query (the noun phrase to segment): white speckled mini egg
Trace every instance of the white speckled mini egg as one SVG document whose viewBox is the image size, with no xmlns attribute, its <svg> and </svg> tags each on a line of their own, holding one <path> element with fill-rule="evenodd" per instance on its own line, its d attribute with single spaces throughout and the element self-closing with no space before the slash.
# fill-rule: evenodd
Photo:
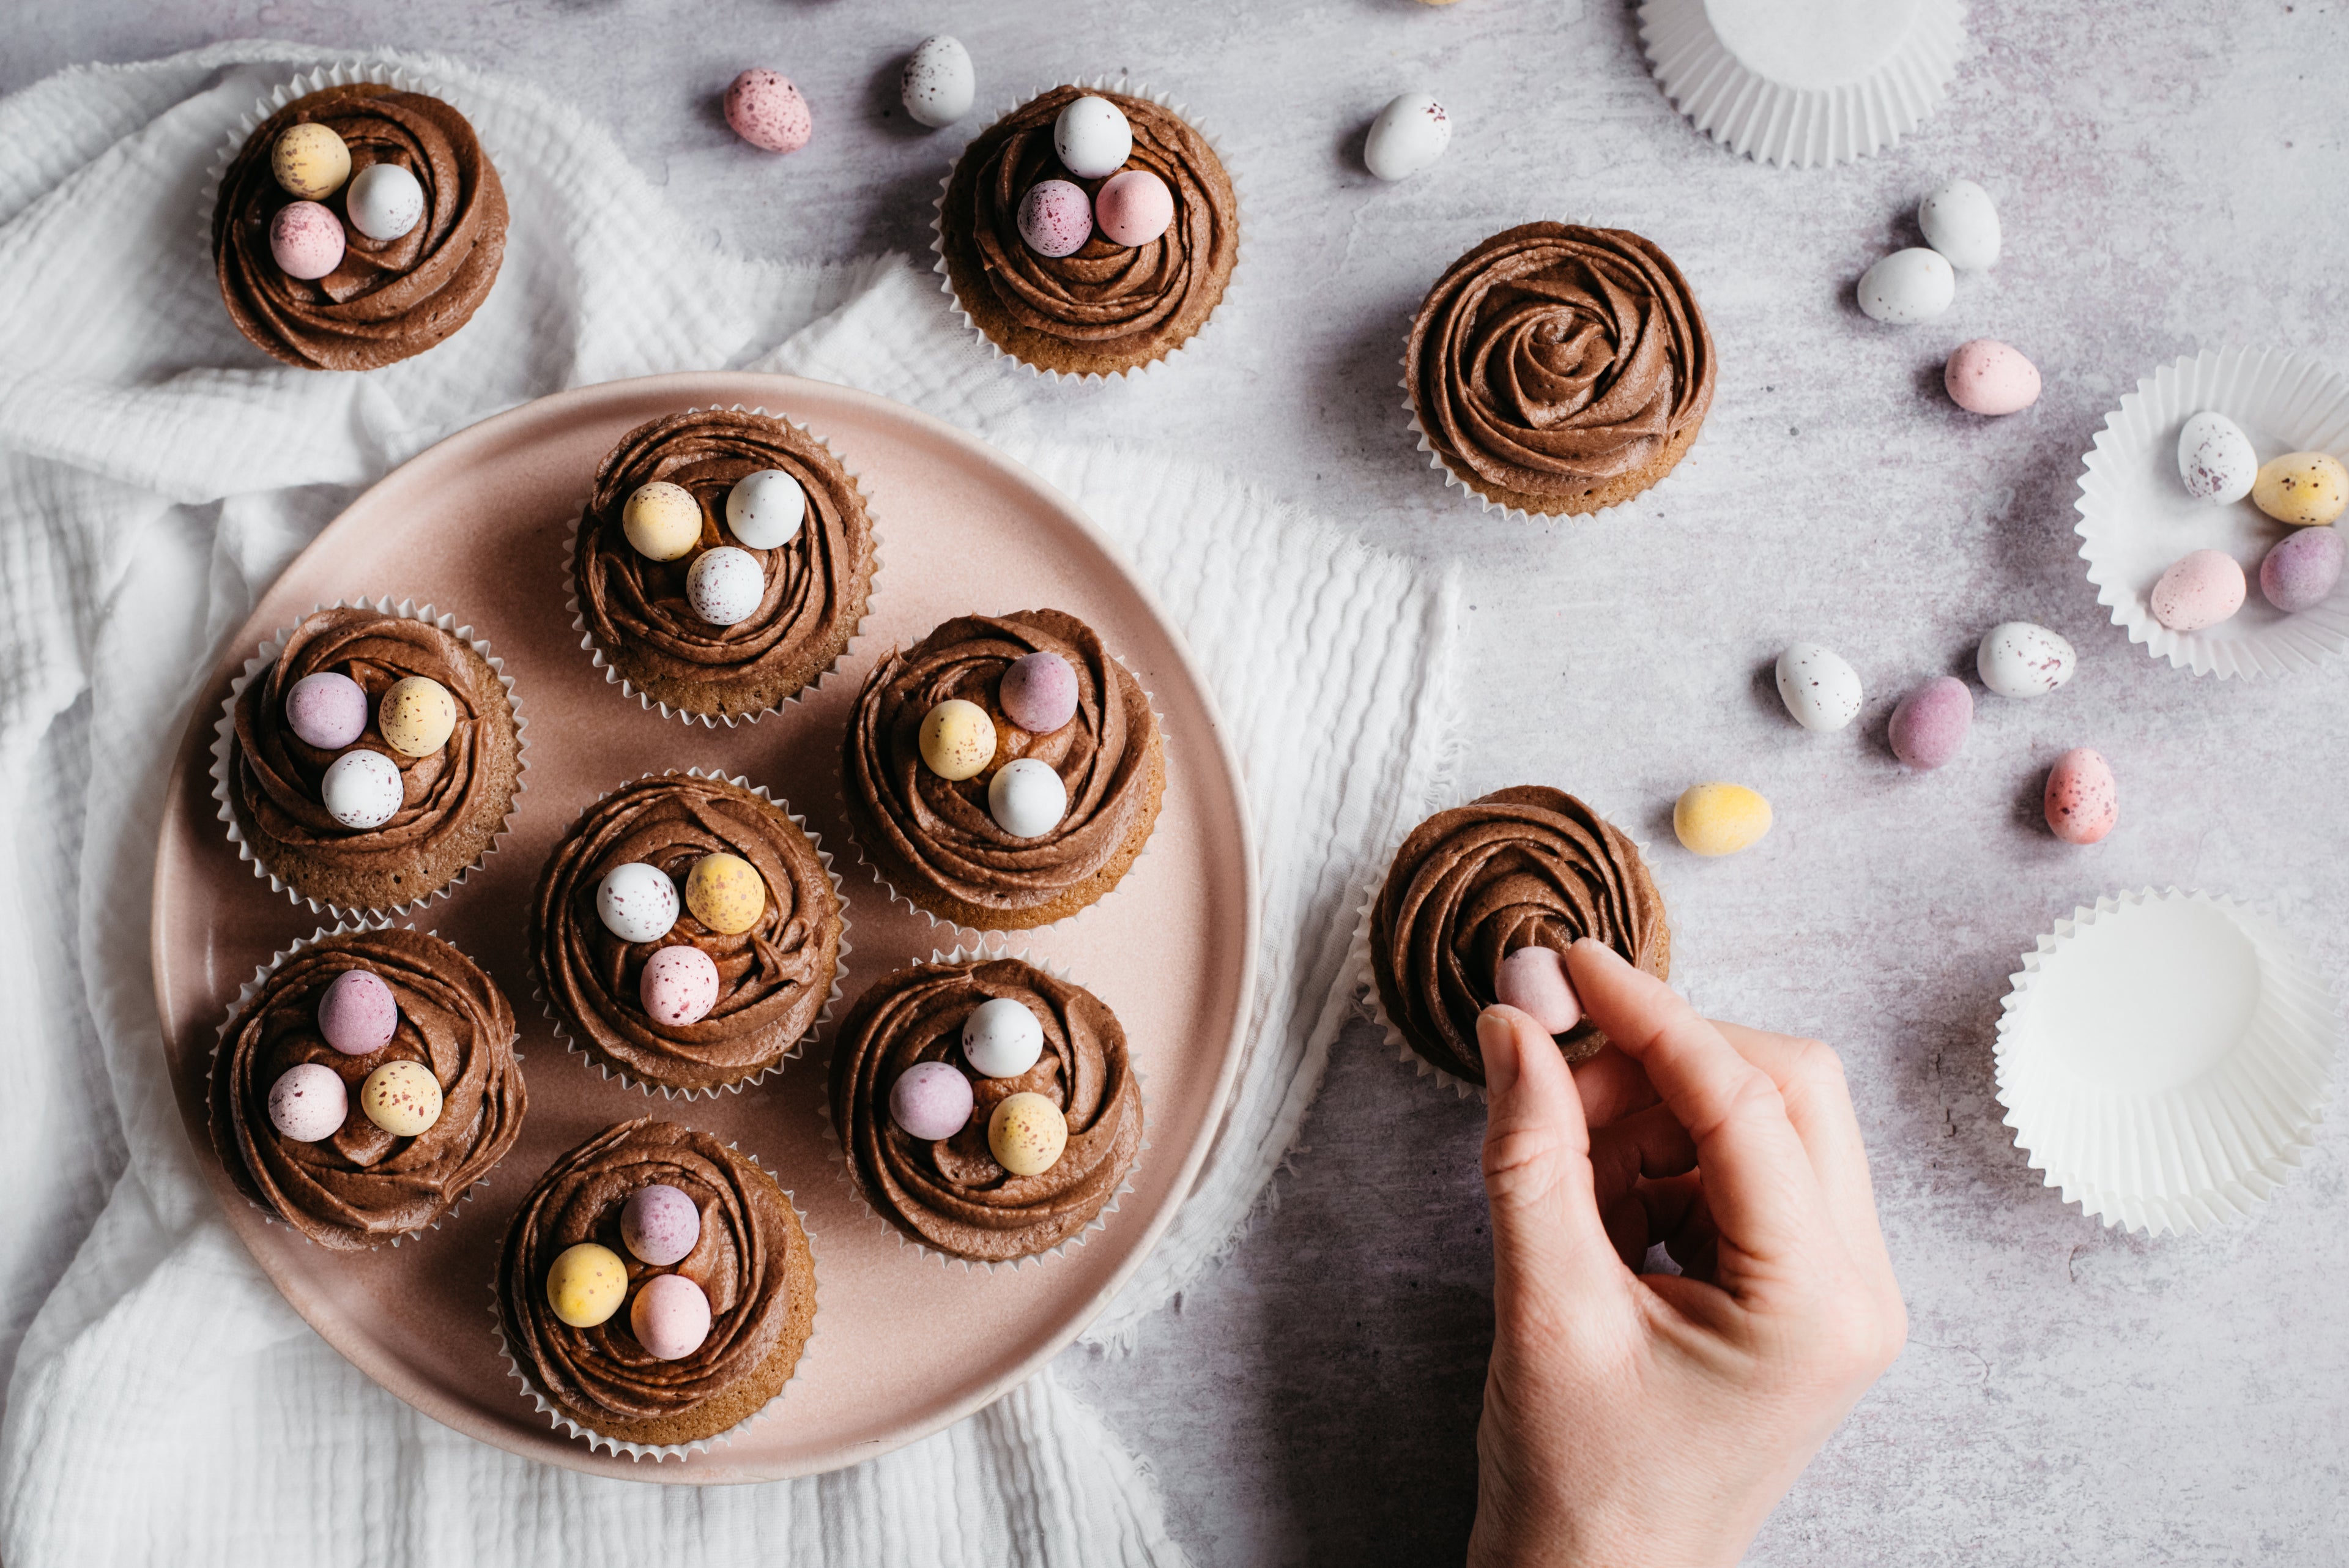
<svg viewBox="0 0 2349 1568">
<path fill-rule="evenodd" d="M 972 1069 L 989 1078 L 1011 1078 L 1026 1074 L 1040 1057 L 1044 1044 L 1041 1024 L 1027 1006 L 1014 998 L 998 997 L 981 1003 L 967 1019 L 960 1037 L 965 1055 Z"/>
<path fill-rule="evenodd" d="M 2214 410 L 2204 410 L 2187 420 L 2180 431 L 2177 451 L 2180 478 L 2190 495 L 2217 504 L 2233 504 L 2251 494 L 2261 467 L 2251 441 L 2230 418 Z"/>
<path fill-rule="evenodd" d="M 765 575 L 759 560 L 747 550 L 734 546 L 719 546 L 702 553 L 688 569 L 687 599 L 697 617 L 715 626 L 732 626 L 756 614 L 766 592 Z"/>
<path fill-rule="evenodd" d="M 925 39 L 907 58 L 901 78 L 901 97 L 907 113 L 921 125 L 936 129 L 956 122 L 970 110 L 975 96 L 975 70 L 968 50 L 955 36 L 940 35 Z"/>
<path fill-rule="evenodd" d="M 728 529 L 740 545 L 754 549 L 771 550 L 791 543 L 802 530 L 806 507 L 805 491 L 795 476 L 784 471 L 769 469 L 754 472 L 735 483 L 727 493 L 726 511 Z"/>
<path fill-rule="evenodd" d="M 2002 237 L 2000 221 L 1988 192 L 1971 180 L 1960 179 L 1946 184 L 1925 198 L 1918 210 L 1918 221 L 1929 245 L 1960 271 L 1982 271 L 1993 266 L 2000 255 Z"/>
<path fill-rule="evenodd" d="M 1056 119 L 1053 140 L 1056 153 L 1064 168 L 1080 179 L 1103 179 L 1122 167 L 1132 153 L 1132 130 L 1126 116 L 1115 104 L 1103 98 L 1089 95 L 1072 100 L 1062 108 Z"/>
<path fill-rule="evenodd" d="M 1066 787 L 1055 769 L 1038 758 L 1020 758 L 1006 763 L 988 783 L 988 798 L 990 814 L 1004 832 L 1019 838 L 1038 838 L 1052 831 L 1065 816 L 1068 802 Z"/>
<path fill-rule="evenodd" d="M 300 1063 L 285 1071 L 273 1085 L 267 1098 L 267 1111 L 272 1125 L 282 1137 L 295 1143 L 315 1143 L 330 1137 L 339 1130 L 347 1117 L 347 1087 L 339 1075 L 321 1063 Z"/>
<path fill-rule="evenodd" d="M 365 831 L 382 826 L 397 815 L 404 801 L 404 783 L 398 766 L 383 753 L 371 750 L 356 750 L 345 753 L 328 767 L 321 781 L 321 801 L 331 816 L 343 827 Z"/>
<path fill-rule="evenodd" d="M 1396 97 L 1383 108 L 1371 125 L 1364 145 L 1364 161 L 1370 171 L 1381 181 L 1400 181 L 1432 166 L 1446 151 L 1453 131 L 1446 111 L 1430 93 L 1410 92 Z"/>
<path fill-rule="evenodd" d="M 1830 732 L 1843 729 L 1859 713 L 1863 701 L 1863 686 L 1854 667 L 1831 649 L 1811 641 L 1790 644 L 1775 663 L 1775 680 L 1779 694 L 1790 715 L 1806 730 Z"/>
<path fill-rule="evenodd" d="M 2077 664 L 2074 646 L 2057 633 L 2033 623 L 2014 621 L 1998 624 L 1986 633 L 1978 648 L 1977 669 L 1983 684 L 1994 693 L 2011 698 L 2026 699 L 2045 696 L 2070 680 Z"/>
<path fill-rule="evenodd" d="M 1954 299 L 1955 281 L 1950 262 L 1936 251 L 1923 247 L 1909 247 L 1883 257 L 1867 270 L 1857 286 L 1857 302 L 1864 312 L 1874 319 L 1895 325 L 1917 324 L 1938 317 L 1947 310 Z"/>
<path fill-rule="evenodd" d="M 351 225 L 371 239 L 383 243 L 397 240 L 412 231 L 422 219 L 426 206 L 424 190 L 415 175 L 406 167 L 394 163 L 377 163 L 361 170 L 351 182 L 346 195 L 346 213 Z"/>
<path fill-rule="evenodd" d="M 598 886 L 597 914 L 605 927 L 623 941 L 640 944 L 658 941 L 674 927 L 681 908 L 677 884 L 668 874 L 647 862 L 630 862 L 614 867 Z"/>
</svg>

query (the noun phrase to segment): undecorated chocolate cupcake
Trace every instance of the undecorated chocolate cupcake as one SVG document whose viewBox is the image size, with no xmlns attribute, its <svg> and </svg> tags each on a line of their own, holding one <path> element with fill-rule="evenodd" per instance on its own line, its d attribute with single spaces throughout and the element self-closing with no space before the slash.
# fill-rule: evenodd
<svg viewBox="0 0 2349 1568">
<path fill-rule="evenodd" d="M 1046 1251 L 1081 1233 L 1118 1194 L 1143 1146 L 1143 1109 L 1122 1025 L 1092 993 L 1020 960 L 999 958 L 918 964 L 881 978 L 860 997 L 841 1027 L 830 1067 L 830 1113 L 853 1186 L 882 1219 L 922 1246 L 958 1259 L 1007 1262 Z"/>
<path fill-rule="evenodd" d="M 809 1238 L 791 1199 L 753 1158 L 704 1133 L 670 1122 L 644 1118 L 613 1125 L 555 1161 L 525 1198 L 508 1229 L 496 1282 L 502 1344 L 518 1378 L 560 1416 L 596 1437 L 658 1448 L 697 1443 L 743 1424 L 772 1401 L 792 1377 L 814 1326 L 817 1284 Z"/>
<path fill-rule="evenodd" d="M 287 953 L 235 1010 L 215 1051 L 208 1087 L 212 1138 L 229 1175 L 247 1198 L 315 1242 L 336 1251 L 371 1248 L 435 1224 L 502 1160 L 520 1131 L 527 1103 L 511 1005 L 486 973 L 445 940 L 409 929 L 369 929 L 323 936 Z"/>
<path fill-rule="evenodd" d="M 847 815 L 865 857 L 897 893 L 941 920 L 979 930 L 1037 928 L 1075 914 L 1112 889 L 1144 848 L 1157 817 L 1165 783 L 1162 732 L 1141 684 L 1080 619 L 1058 610 L 1029 610 L 999 617 L 968 616 L 945 623 L 910 649 L 890 652 L 867 677 L 851 716 L 843 750 Z"/>
</svg>

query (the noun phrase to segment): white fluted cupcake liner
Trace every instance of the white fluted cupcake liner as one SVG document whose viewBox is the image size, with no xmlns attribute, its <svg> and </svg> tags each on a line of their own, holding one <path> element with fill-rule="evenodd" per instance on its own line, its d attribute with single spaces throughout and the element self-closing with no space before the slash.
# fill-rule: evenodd
<svg viewBox="0 0 2349 1568">
<path fill-rule="evenodd" d="M 283 628 L 244 663 L 241 675 L 233 678 L 211 747 L 212 794 L 228 838 L 258 878 L 316 915 L 340 921 L 407 915 L 452 893 L 499 848 L 509 832 L 528 785 L 529 753 L 528 721 L 512 679 L 486 639 L 473 637 L 471 625 L 458 626 L 454 614 L 436 614 L 434 606 L 404 599 L 395 605 L 388 597 L 371 601 L 362 597 L 314 606 L 310 613 L 351 607 L 430 625 L 463 641 L 490 666 L 503 689 L 512 718 L 516 742 L 516 782 L 503 818 L 480 856 L 443 885 L 398 905 L 369 909 L 346 908 L 305 896 L 268 868 L 243 836 L 229 799 L 237 753 L 234 722 L 235 706 L 244 689 L 280 656 L 295 627 Z"/>
<path fill-rule="evenodd" d="M 732 1083 L 714 1086 L 672 1087 L 642 1080 L 602 1059 L 573 1038 L 546 990 L 536 950 L 530 955 L 533 996 L 564 1049 L 623 1088 L 636 1088 L 648 1097 L 657 1092 L 664 1098 L 690 1100 L 737 1093 L 782 1071 L 785 1065 L 802 1055 L 810 1041 L 832 1017 L 842 997 L 852 947 L 849 900 L 833 855 L 822 847 L 821 836 L 786 802 L 775 800 L 763 785 L 750 785 L 746 777 L 692 768 L 644 774 L 631 784 L 648 778 L 673 776 L 714 779 L 746 790 L 784 814 L 807 837 L 833 886 L 843 928 L 833 981 L 824 1003 L 807 1029 L 773 1064 Z M 625 784 L 606 792 L 579 814 L 592 810 Z"/>
<path fill-rule="evenodd" d="M 1965 44 L 1964 6 L 1957 0 L 1917 0 L 1910 5 L 1791 3 L 1787 0 L 1644 0 L 1640 8 L 1640 36 L 1652 71 L 1666 98 L 1701 130 L 1733 151 L 1769 164 L 1806 168 L 1850 161 L 1889 149 L 1929 118 L 1946 99 Z"/>
<path fill-rule="evenodd" d="M 701 714 L 673 707 L 639 690 L 611 663 L 587 626 L 577 587 L 575 558 L 585 512 L 574 516 L 566 534 L 563 560 L 565 603 L 572 615 L 572 628 L 607 684 L 617 685 L 623 697 L 634 696 L 642 709 L 709 728 L 754 723 L 767 715 L 797 705 L 837 673 L 871 615 L 873 602 L 879 593 L 884 564 L 882 532 L 870 491 L 860 473 L 849 464 L 829 438 L 783 414 L 736 403 L 722 410 L 689 407 L 680 412 L 723 411 L 742 412 L 780 421 L 817 441 L 840 464 L 864 504 L 871 529 L 873 565 L 867 581 L 866 605 L 837 657 L 803 687 L 781 699 L 780 705 L 741 714 Z"/>
<path fill-rule="evenodd" d="M 988 122 L 990 127 L 1044 94 L 1067 85 L 1087 92 L 1111 91 L 1153 102 L 1184 121 L 1208 144 L 1230 183 L 1239 221 L 1232 269 L 1216 303 L 1189 338 L 1143 364 L 1105 373 L 1097 371 L 1071 372 L 1035 367 L 996 341 L 982 329 L 956 294 L 945 252 L 944 204 L 962 153 L 949 165 L 934 202 L 932 252 L 936 258 L 933 268 L 952 311 L 996 358 L 1007 358 L 1030 374 L 1051 382 L 1064 380 L 1095 383 L 1154 372 L 1167 365 L 1204 336 L 1236 295 L 1245 273 L 1250 231 L 1243 177 L 1226 153 L 1216 134 L 1169 95 L 1126 78 L 1103 76 L 1092 79 L 1046 85 L 1025 93 Z"/>
<path fill-rule="evenodd" d="M 2258 587 L 2259 567 L 2268 547 L 2298 529 L 2266 517 L 2247 499 L 2225 505 L 2197 500 L 2182 485 L 2175 450 L 2181 426 L 2199 411 L 2220 411 L 2240 427 L 2262 462 L 2293 451 L 2316 450 L 2349 459 L 2349 379 L 2306 355 L 2287 350 L 2228 348 L 2180 358 L 2142 379 L 2106 419 L 2083 462 L 2075 531 L 2100 605 L 2150 654 L 2194 674 L 2249 679 L 2313 668 L 2349 649 L 2349 576 L 2323 604 L 2292 615 L 2275 609 Z M 2165 570 L 2180 557 L 2203 547 L 2220 549 L 2237 559 L 2250 581 L 2244 607 L 2230 619 L 2192 633 L 2170 630 L 2153 617 L 2148 595 Z"/>
<path fill-rule="evenodd" d="M 2279 1189 L 2312 1147 L 2328 1100 L 2343 1029 L 2337 1001 L 2301 945 L 2268 912 L 2226 897 L 2149 888 L 2100 898 L 2043 935 L 2011 979 L 1995 1044 L 1995 1083 L 2018 1147 L 2052 1188 L 2109 1227 L 2189 1234 L 2248 1214 Z"/>
</svg>

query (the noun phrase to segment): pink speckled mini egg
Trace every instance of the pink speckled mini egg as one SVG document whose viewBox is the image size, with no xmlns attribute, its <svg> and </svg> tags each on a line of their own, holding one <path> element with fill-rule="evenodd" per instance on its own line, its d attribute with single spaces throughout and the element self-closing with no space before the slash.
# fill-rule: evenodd
<svg viewBox="0 0 2349 1568">
<path fill-rule="evenodd" d="M 700 1232 L 700 1214 L 691 1197 L 675 1186 L 655 1182 L 633 1193 L 623 1207 L 620 1226 L 623 1242 L 637 1259 L 653 1266 L 667 1266 L 679 1262 L 693 1251 Z"/>
<path fill-rule="evenodd" d="M 364 732 L 371 713 L 366 691 L 347 675 L 334 671 L 321 671 L 303 678 L 289 690 L 285 703 L 286 721 L 303 742 L 323 751 L 335 752 L 351 744 Z"/>
<path fill-rule="evenodd" d="M 296 201 L 281 207 L 271 222 L 270 235 L 272 255 L 280 268 L 291 277 L 307 281 L 327 276 L 343 261 L 347 239 L 340 221 L 331 210 L 316 202 Z"/>
<path fill-rule="evenodd" d="M 725 97 L 725 114 L 730 127 L 745 140 L 766 151 L 787 154 L 804 147 L 812 137 L 813 117 L 806 101 L 793 83 L 772 69 L 752 68 L 742 71 L 731 83 Z"/>
<path fill-rule="evenodd" d="M 2042 390 L 2042 379 L 2035 366 L 2016 349 L 2002 341 L 1985 338 L 1966 342 L 1953 352 L 1945 365 L 1944 383 L 1949 395 L 1961 408 L 1979 415 L 2002 416 L 2016 412 L 2035 403 Z"/>
<path fill-rule="evenodd" d="M 1953 759 L 1962 747 L 1970 728 L 1974 705 L 1969 687 L 1956 677 L 1941 676 L 1915 688 L 1900 700 L 1889 721 L 1889 740 L 1895 755 L 1904 763 L 1919 769 L 1937 769 Z"/>
<path fill-rule="evenodd" d="M 2095 750 L 2077 747 L 2060 757 L 2048 775 L 2044 799 L 2044 815 L 2054 836 L 2073 845 L 2094 845 L 2112 832 L 2117 818 L 2116 780 L 2108 763 Z"/>
<path fill-rule="evenodd" d="M 1007 717 L 1031 734 L 1050 734 L 1073 719 L 1079 701 L 1078 681 L 1072 667 L 1060 653 L 1038 650 L 1011 662 L 999 680 L 998 700 Z"/>
<path fill-rule="evenodd" d="M 706 1340 L 713 1319 L 708 1297 L 698 1284 L 680 1274 L 664 1274 L 648 1279 L 637 1292 L 630 1309 L 630 1327 L 639 1345 L 657 1360 L 676 1361 L 692 1355 Z"/>
<path fill-rule="evenodd" d="M 673 1027 L 690 1025 L 707 1016 L 718 1001 L 720 981 L 714 960 L 696 947 L 679 945 L 659 949 L 647 962 L 641 975 L 640 995 L 643 1007 L 657 1023 Z"/>
<path fill-rule="evenodd" d="M 1071 255 L 1082 247 L 1092 233 L 1092 203 L 1081 187 L 1069 181 L 1046 180 L 1030 188 L 1021 200 L 1017 219 L 1023 240 L 1036 253 L 1051 258 Z"/>
<path fill-rule="evenodd" d="M 341 1054 L 367 1055 L 385 1046 L 393 1037 L 399 1019 L 397 1002 L 388 984 L 378 974 L 364 969 L 350 969 L 337 975 L 322 992 L 317 1010 L 318 1026 L 327 1044 Z"/>
<path fill-rule="evenodd" d="M 1568 979 L 1560 955 L 1549 947 L 1536 945 L 1519 948 L 1508 953 L 1499 966 L 1495 985 L 1495 1001 L 1526 1012 L 1547 1032 L 1556 1036 L 1574 1028 L 1582 1016 L 1581 1004 Z"/>
<path fill-rule="evenodd" d="M 2332 526 L 2301 527 L 2276 544 L 2263 559 L 2259 575 L 2263 596 L 2279 609 L 2292 614 L 2313 607 L 2328 598 L 2341 577 L 2349 551 L 2339 528 Z"/>
<path fill-rule="evenodd" d="M 2148 597 L 2154 617 L 2165 627 L 2175 631 L 2194 631 L 2215 626 L 2232 617 L 2242 607 L 2247 592 L 2247 578 L 2239 563 L 2224 552 L 2207 548 L 2188 554 L 2165 571 Z"/>
<path fill-rule="evenodd" d="M 1174 202 L 1171 190 L 1158 174 L 1146 169 L 1129 169 L 1111 176 L 1094 197 L 1094 217 L 1101 233 L 1112 243 L 1124 247 L 1139 247 L 1163 236 L 1174 216 Z"/>
</svg>

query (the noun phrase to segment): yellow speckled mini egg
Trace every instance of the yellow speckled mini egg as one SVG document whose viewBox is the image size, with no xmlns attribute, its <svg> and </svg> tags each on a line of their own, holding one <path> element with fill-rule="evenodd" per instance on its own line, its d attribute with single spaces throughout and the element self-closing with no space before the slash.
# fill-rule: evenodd
<svg viewBox="0 0 2349 1568">
<path fill-rule="evenodd" d="M 1752 789 L 1732 784 L 1715 782 L 1693 785 L 1680 796 L 1673 812 L 1674 831 L 1684 846 L 1698 856 L 1717 857 L 1736 853 L 1754 844 L 1768 832 L 1774 816 L 1768 800 Z"/>
<path fill-rule="evenodd" d="M 386 742 L 402 754 L 419 757 L 431 755 L 447 743 L 457 722 L 457 709 L 453 697 L 443 685 L 427 677 L 412 676 L 398 680 L 387 690 L 378 705 L 378 726 Z"/>
<path fill-rule="evenodd" d="M 920 753 L 925 764 L 936 774 L 954 782 L 975 777 L 989 764 L 997 748 L 997 734 L 991 719 L 984 709 L 967 700 L 950 699 L 932 708 L 922 722 L 919 734 Z"/>
<path fill-rule="evenodd" d="M 346 142 L 333 129 L 319 123 L 301 123 L 287 127 L 274 142 L 271 157 L 272 173 L 282 189 L 298 199 L 320 202 L 343 186 L 351 172 L 351 158 Z"/>
<path fill-rule="evenodd" d="M 695 919 L 710 930 L 730 935 L 748 931 L 757 923 L 765 909 L 766 890 L 762 877 L 750 862 L 730 853 L 704 855 L 691 866 L 686 880 L 685 901 Z"/>
<path fill-rule="evenodd" d="M 1037 1175 L 1050 1169 L 1061 1158 L 1068 1138 L 1067 1122 L 1061 1109 L 1049 1098 L 1034 1092 L 1022 1092 L 1008 1096 L 995 1106 L 988 1122 L 988 1140 L 991 1152 L 1005 1169 L 1017 1176 Z"/>
<path fill-rule="evenodd" d="M 703 521 L 700 506 L 689 491 L 672 483 L 654 480 L 633 491 L 623 506 L 622 529 L 629 544 L 641 555 L 657 561 L 678 560 L 690 553 L 701 539 Z"/>
<path fill-rule="evenodd" d="M 614 1251 L 592 1241 L 572 1245 L 556 1257 L 547 1274 L 546 1288 L 549 1304 L 564 1324 L 579 1328 L 594 1327 L 606 1322 L 617 1313 L 626 1293 L 627 1274 L 625 1263 Z"/>
<path fill-rule="evenodd" d="M 414 1059 L 400 1059 L 383 1064 L 367 1076 L 360 1092 L 360 1106 L 366 1116 L 380 1129 L 398 1137 L 417 1137 L 430 1129 L 440 1118 L 443 1104 L 442 1089 L 429 1067 Z"/>
<path fill-rule="evenodd" d="M 2259 469 L 2251 496 L 2260 510 L 2277 520 L 2297 525 L 2319 525 L 2332 523 L 2349 508 L 2349 471 L 2339 459 L 2321 452 L 2298 452 L 2272 459 Z"/>
</svg>

